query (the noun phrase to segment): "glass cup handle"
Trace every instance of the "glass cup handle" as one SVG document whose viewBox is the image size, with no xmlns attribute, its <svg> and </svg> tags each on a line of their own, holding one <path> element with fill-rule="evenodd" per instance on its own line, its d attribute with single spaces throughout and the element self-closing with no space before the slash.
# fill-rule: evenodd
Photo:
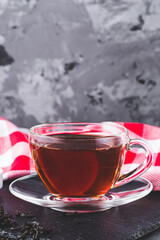
<svg viewBox="0 0 160 240">
<path fill-rule="evenodd" d="M 118 179 L 118 180 L 114 185 L 114 187 L 118 187 L 127 183 L 133 180 L 148 170 L 152 164 L 152 151 L 148 143 L 143 140 L 137 139 L 131 139 L 127 147 L 127 151 L 133 148 L 136 148 L 145 150 L 145 156 L 146 154 L 144 161 L 140 164 L 134 169 L 127 173 L 122 173 Z"/>
</svg>

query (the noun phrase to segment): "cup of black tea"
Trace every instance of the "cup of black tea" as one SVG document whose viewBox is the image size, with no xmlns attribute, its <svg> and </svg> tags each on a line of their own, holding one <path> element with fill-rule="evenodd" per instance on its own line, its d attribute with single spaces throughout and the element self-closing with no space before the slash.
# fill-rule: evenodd
<svg viewBox="0 0 160 240">
<path fill-rule="evenodd" d="M 75 203 L 77 207 L 83 208 L 84 204 L 94 205 L 96 200 L 100 201 L 111 188 L 122 185 L 131 181 L 146 171 L 152 165 L 152 155 L 149 145 L 144 141 L 139 139 L 130 140 L 128 134 L 128 130 L 124 127 L 118 124 L 110 122 L 105 122 L 103 123 L 63 123 L 38 125 L 31 128 L 29 135 L 31 152 L 35 165 L 36 170 L 41 179 L 50 193 L 54 200 L 61 204 L 62 211 L 66 201 L 69 203 L 68 211 L 72 209 Z M 120 171 L 124 162 L 126 152 L 133 148 L 142 148 L 145 153 L 144 160 L 133 170 L 124 174 Z M 99 210 L 96 204 L 96 209 L 92 206 L 90 211 L 97 211 Z"/>
</svg>

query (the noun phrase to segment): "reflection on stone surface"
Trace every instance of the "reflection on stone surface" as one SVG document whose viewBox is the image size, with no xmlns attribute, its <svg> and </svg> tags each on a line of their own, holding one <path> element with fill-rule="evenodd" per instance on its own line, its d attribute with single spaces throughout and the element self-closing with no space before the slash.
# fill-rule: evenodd
<svg viewBox="0 0 160 240">
<path fill-rule="evenodd" d="M 34 124 L 48 122 L 71 121 L 129 121 L 142 122 L 159 126 L 160 84 L 159 78 L 160 74 L 160 29 L 159 25 L 160 19 L 160 2 L 156 0 L 123 0 L 117 1 L 89 0 L 75 0 L 71 1 L 65 0 L 22 0 L 0 0 L 0 104 L 0 115 L 12 121 L 22 127 L 29 127 Z"/>
</svg>

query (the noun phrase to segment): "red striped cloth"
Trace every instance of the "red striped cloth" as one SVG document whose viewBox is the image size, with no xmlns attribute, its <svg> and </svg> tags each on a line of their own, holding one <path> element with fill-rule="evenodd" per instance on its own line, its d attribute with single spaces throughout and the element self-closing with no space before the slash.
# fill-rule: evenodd
<svg viewBox="0 0 160 240">
<path fill-rule="evenodd" d="M 23 134 L 16 126 L 7 120 L 1 117 L 0 118 L 0 166 L 3 170 L 3 178 L 4 180 L 12 178 L 14 178 L 32 173 L 34 171 L 35 173 L 34 165 L 32 160 L 28 142 L 27 135 L 28 134 Z"/>
<path fill-rule="evenodd" d="M 118 124 L 122 125 L 128 129 L 129 133 L 129 137 L 132 139 L 143 139 L 148 142 L 152 150 L 153 154 L 153 162 L 152 166 L 141 176 L 151 181 L 153 185 L 153 190 L 155 191 L 159 191 L 160 189 L 160 128 L 158 127 L 146 124 L 138 123 L 129 123 L 125 122 L 127 123 L 120 123 Z M 127 172 L 136 167 L 138 163 L 142 162 L 144 158 L 144 156 L 141 151 L 138 154 L 137 149 L 134 151 L 129 151 L 126 153 L 126 157 L 122 170 L 122 172 Z"/>
<path fill-rule="evenodd" d="M 15 178 L 35 172 L 33 161 L 31 157 L 27 135 L 13 124 L 4 118 L 0 117 L 0 166 L 3 170 L 3 176 L 4 180 Z M 150 145 L 153 151 L 153 164 L 148 171 L 143 174 L 143 177 L 151 181 L 155 190 L 160 190 L 160 128 L 153 126 L 145 124 L 137 123 L 122 123 L 122 122 L 118 123 L 126 127 L 129 131 L 129 136 L 131 139 L 136 138 L 145 139 Z M 127 151 L 125 162 L 122 171 L 127 172 L 136 166 L 144 157 L 142 152 L 137 153 L 137 149 L 136 151 Z"/>
</svg>

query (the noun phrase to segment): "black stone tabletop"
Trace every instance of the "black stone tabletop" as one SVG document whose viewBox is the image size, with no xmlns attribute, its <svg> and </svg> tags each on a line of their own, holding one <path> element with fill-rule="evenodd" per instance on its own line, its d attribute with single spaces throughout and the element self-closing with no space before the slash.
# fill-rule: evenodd
<svg viewBox="0 0 160 240">
<path fill-rule="evenodd" d="M 27 202 L 16 197 L 11 194 L 8 189 L 10 181 L 6 181 L 3 187 L 0 191 L 0 239 L 4 240 L 13 239 L 37 239 L 46 240 L 50 239 L 61 240 L 105 240 L 134 240 L 138 239 L 149 240 L 156 240 L 160 239 L 160 192 L 151 192 L 150 194 L 143 198 L 134 202 L 105 211 L 96 213 L 78 214 L 80 213 L 63 213 L 45 207 L 41 207 Z"/>
</svg>

